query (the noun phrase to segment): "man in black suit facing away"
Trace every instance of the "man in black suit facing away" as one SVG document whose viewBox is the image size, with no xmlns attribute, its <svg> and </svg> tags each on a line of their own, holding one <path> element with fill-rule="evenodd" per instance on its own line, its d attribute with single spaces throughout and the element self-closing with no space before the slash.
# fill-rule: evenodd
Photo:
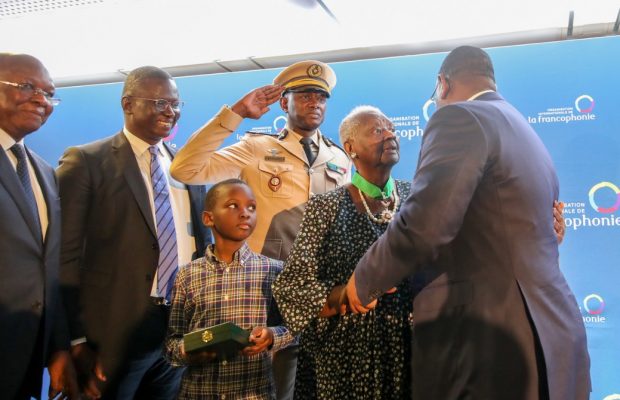
<svg viewBox="0 0 620 400">
<path fill-rule="evenodd" d="M 77 385 L 70 357 L 66 321 L 60 298 L 58 278 L 61 224 L 57 184 L 53 169 L 37 155 L 24 145 L 24 137 L 40 129 L 60 101 L 53 97 L 55 90 L 51 77 L 41 62 L 32 56 L 0 53 L 0 173 L 0 322 L 0 398 L 21 400 L 40 397 L 44 365 L 48 368 L 51 380 L 50 396 L 62 391 L 63 395 L 78 398 Z"/>
<path fill-rule="evenodd" d="M 84 145 L 67 149 L 57 170 L 63 209 L 61 275 L 72 342 L 72 351 L 84 393 L 91 398 L 120 399 L 144 398 L 165 400 L 175 398 L 183 370 L 172 368 L 164 358 L 162 350 L 168 322 L 170 293 L 178 265 L 182 265 L 203 254 L 209 236 L 200 219 L 204 194 L 204 186 L 186 186 L 171 178 L 168 171 L 174 152 L 161 141 L 167 137 L 179 118 L 182 105 L 175 82 L 167 72 L 155 67 L 141 67 L 132 71 L 126 79 L 121 100 L 125 122 L 122 131 L 113 136 Z"/>
<path fill-rule="evenodd" d="M 558 198 L 559 184 L 553 163 L 542 141 L 520 113 L 497 93 L 492 63 L 487 53 L 477 47 L 461 46 L 448 55 L 440 68 L 435 96 L 438 108 L 426 127 L 417 168 L 410 194 L 386 231 L 359 262 L 346 288 L 352 311 L 367 312 L 376 298 L 406 277 L 422 272 L 427 276 L 426 285 L 415 298 L 412 362 L 412 391 L 414 399 L 521 399 L 586 400 L 590 393 L 589 361 L 585 330 L 576 300 L 558 265 L 558 243 L 549 209 Z"/>
</svg>

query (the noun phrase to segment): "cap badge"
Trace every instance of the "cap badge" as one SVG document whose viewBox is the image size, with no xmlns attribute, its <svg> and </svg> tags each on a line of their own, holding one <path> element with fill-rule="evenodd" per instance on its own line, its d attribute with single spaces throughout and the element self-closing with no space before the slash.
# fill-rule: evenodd
<svg viewBox="0 0 620 400">
<path fill-rule="evenodd" d="M 322 76 L 323 72 L 323 68 L 318 64 L 312 64 L 307 70 L 307 74 L 312 77 L 318 77 Z"/>
</svg>

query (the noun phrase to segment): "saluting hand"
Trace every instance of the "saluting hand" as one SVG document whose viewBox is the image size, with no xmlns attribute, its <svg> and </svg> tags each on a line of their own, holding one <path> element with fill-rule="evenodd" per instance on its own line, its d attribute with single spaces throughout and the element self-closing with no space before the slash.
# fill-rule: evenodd
<svg viewBox="0 0 620 400">
<path fill-rule="evenodd" d="M 232 111 L 244 118 L 258 119 L 270 110 L 268 106 L 274 103 L 279 99 L 284 88 L 278 85 L 268 85 L 253 90 L 247 94 L 232 106 Z"/>
</svg>

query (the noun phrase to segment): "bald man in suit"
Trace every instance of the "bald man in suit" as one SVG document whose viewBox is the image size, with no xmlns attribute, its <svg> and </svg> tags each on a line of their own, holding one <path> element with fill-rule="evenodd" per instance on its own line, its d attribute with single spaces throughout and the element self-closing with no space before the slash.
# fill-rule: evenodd
<svg viewBox="0 0 620 400">
<path fill-rule="evenodd" d="M 171 178 L 167 172 L 175 151 L 163 142 L 180 117 L 182 103 L 174 80 L 167 72 L 156 67 L 147 66 L 134 69 L 126 79 L 121 100 L 125 123 L 123 129 L 115 135 L 87 144 L 69 148 L 62 157 L 57 171 L 63 208 L 62 280 L 68 314 L 73 353 L 85 393 L 92 398 L 169 400 L 176 397 L 182 372 L 182 368 L 173 368 L 163 356 L 163 343 L 167 331 L 171 290 L 177 267 L 203 255 L 210 236 L 201 219 L 205 190 L 204 186 L 187 186 Z"/>
<path fill-rule="evenodd" d="M 0 179 L 0 255 L 0 359 L 0 397 L 8 399 L 40 398 L 43 370 L 46 365 L 49 370 L 51 379 L 50 395 L 62 391 L 65 395 L 77 398 L 77 383 L 68 351 L 69 345 L 65 316 L 61 305 L 58 280 L 60 241 L 60 206 L 55 175 L 51 167 L 24 144 L 24 137 L 38 130 L 46 121 L 59 101 L 53 97 L 55 89 L 49 73 L 40 61 L 30 55 L 1 54 L 0 59 Z"/>
<path fill-rule="evenodd" d="M 589 361 L 585 330 L 576 300 L 558 265 L 558 246 L 549 209 L 558 198 L 559 186 L 553 163 L 543 143 L 521 114 L 497 93 L 491 60 L 484 50 L 470 46 L 462 46 L 452 51 L 442 63 L 434 96 L 438 108 L 426 127 L 417 170 L 411 192 L 387 230 L 360 261 L 348 284 L 346 292 L 350 308 L 355 312 L 366 312 L 374 306 L 374 300 L 405 277 L 417 275 L 426 284 L 414 300 L 414 327 L 412 360 L 412 390 L 414 399 L 520 399 L 586 400 L 590 393 Z"/>
</svg>

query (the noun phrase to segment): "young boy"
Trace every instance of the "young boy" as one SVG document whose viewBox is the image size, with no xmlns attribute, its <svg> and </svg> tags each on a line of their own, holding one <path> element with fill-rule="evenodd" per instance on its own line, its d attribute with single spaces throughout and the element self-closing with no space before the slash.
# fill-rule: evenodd
<svg viewBox="0 0 620 400">
<path fill-rule="evenodd" d="M 252 252 L 245 241 L 254 230 L 256 221 L 256 200 L 249 186 L 241 180 L 229 179 L 215 185 L 207 192 L 203 217 L 204 224 L 212 229 L 215 243 L 209 246 L 204 257 L 196 260 L 179 270 L 175 283 L 166 346 L 167 356 L 174 366 L 189 366 L 183 375 L 179 399 L 271 399 L 275 397 L 271 367 L 272 352 L 289 345 L 294 339 L 284 326 L 268 326 L 268 322 L 278 324 L 281 320 L 273 299 L 271 288 L 273 282 L 282 269 L 282 263 Z M 220 360 L 211 352 L 185 353 L 183 343 L 183 334 L 225 322 L 232 322 L 245 329 L 252 329 L 249 340 L 251 344 L 233 359 Z"/>
</svg>

